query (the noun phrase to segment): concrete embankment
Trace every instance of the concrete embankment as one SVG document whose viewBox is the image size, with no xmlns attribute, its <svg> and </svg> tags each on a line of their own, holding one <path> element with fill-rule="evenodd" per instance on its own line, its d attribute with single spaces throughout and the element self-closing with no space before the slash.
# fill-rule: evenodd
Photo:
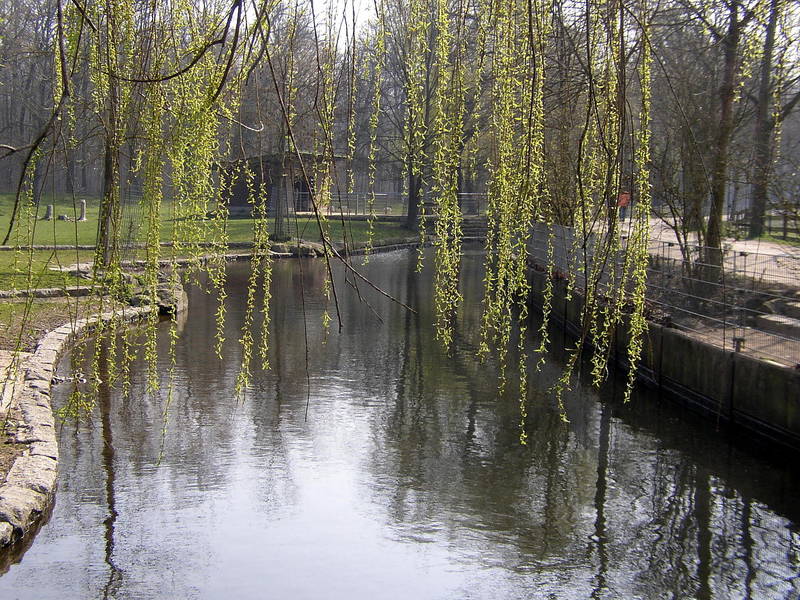
<svg viewBox="0 0 800 600">
<path fill-rule="evenodd" d="M 664 393 L 662 397 L 677 401 L 715 421 L 747 432 L 774 445 L 800 452 L 800 371 L 743 354 L 726 350 L 674 328 L 650 322 L 644 342 L 643 355 L 636 372 L 641 382 Z M 565 281 L 555 281 L 551 315 L 563 324 L 572 335 L 579 335 L 583 300 L 577 293 L 567 302 Z M 614 340 L 614 357 L 620 366 L 627 369 L 627 333 L 619 329 Z M 533 303 L 539 302 L 545 288 L 547 274 L 541 271 L 530 270 Z"/>
</svg>

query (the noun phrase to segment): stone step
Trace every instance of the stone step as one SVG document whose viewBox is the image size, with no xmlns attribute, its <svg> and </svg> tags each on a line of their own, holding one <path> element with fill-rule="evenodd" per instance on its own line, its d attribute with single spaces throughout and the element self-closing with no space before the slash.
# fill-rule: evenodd
<svg viewBox="0 0 800 600">
<path fill-rule="evenodd" d="M 784 305 L 784 311 L 783 311 L 785 315 L 796 319 L 800 319 L 800 300 L 795 302 L 786 302 Z"/>
<path fill-rule="evenodd" d="M 772 314 L 773 315 L 759 315 L 756 319 L 756 328 L 765 331 L 775 333 L 784 337 L 800 339 L 800 319 L 794 318 L 789 316 Z"/>
</svg>

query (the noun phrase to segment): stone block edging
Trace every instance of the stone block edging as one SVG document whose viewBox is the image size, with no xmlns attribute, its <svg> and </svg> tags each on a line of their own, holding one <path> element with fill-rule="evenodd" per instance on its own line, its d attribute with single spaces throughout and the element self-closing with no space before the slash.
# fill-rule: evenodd
<svg viewBox="0 0 800 600">
<path fill-rule="evenodd" d="M 32 355 L 22 361 L 19 367 L 22 374 L 21 381 L 14 385 L 12 402 L 22 415 L 22 422 L 16 433 L 17 442 L 28 445 L 21 456 L 17 457 L 4 482 L 0 484 L 0 549 L 23 539 L 37 523 L 52 501 L 57 481 L 58 447 L 55 431 L 55 422 L 50 401 L 51 382 L 58 360 L 79 335 L 121 315 L 125 322 L 137 321 L 150 311 L 150 307 L 132 307 L 116 312 L 108 312 L 75 321 L 57 328 L 45 335 Z"/>
</svg>

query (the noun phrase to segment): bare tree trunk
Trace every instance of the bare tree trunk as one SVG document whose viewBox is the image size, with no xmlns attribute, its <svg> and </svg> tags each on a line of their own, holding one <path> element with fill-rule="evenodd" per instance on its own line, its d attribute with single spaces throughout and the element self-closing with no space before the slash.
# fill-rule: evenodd
<svg viewBox="0 0 800 600">
<path fill-rule="evenodd" d="M 681 155 L 682 187 L 682 194 L 685 200 L 683 229 L 687 232 L 698 232 L 698 245 L 705 245 L 705 231 L 703 221 L 703 206 L 708 196 L 708 183 L 702 166 L 702 158 L 689 130 L 684 126 L 683 145 Z"/>
<path fill-rule="evenodd" d="M 104 145 L 103 184 L 98 227 L 96 264 L 102 268 L 107 268 L 119 259 L 119 224 L 121 213 L 119 193 L 119 112 L 120 93 L 118 78 L 109 75 L 109 87 L 106 102 L 106 115 Z M 114 29 L 113 12 L 109 9 L 107 28 L 107 45 L 115 43 L 116 36 Z M 106 50 L 109 54 L 110 63 L 110 51 Z"/>
<path fill-rule="evenodd" d="M 729 18 L 728 29 L 721 41 L 724 51 L 723 80 L 719 91 L 720 113 L 716 143 L 716 151 L 712 172 L 711 201 L 706 242 L 708 247 L 706 262 L 713 267 L 720 267 L 722 263 L 722 220 L 724 207 L 729 157 L 729 150 L 733 129 L 733 112 L 735 97 L 735 83 L 737 67 L 737 57 L 741 33 L 737 2 L 733 2 L 728 5 L 730 14 Z"/>
<path fill-rule="evenodd" d="M 71 196 L 75 194 L 75 188 L 74 183 L 76 167 L 75 166 L 75 149 L 70 147 L 64 148 L 64 162 L 65 166 L 64 187 L 66 194 Z"/>
<path fill-rule="evenodd" d="M 106 268 L 112 264 L 118 256 L 119 242 L 117 233 L 120 209 L 119 200 L 119 157 L 115 142 L 112 138 L 113 134 L 107 134 L 104 150 L 103 186 L 98 227 L 98 242 L 97 242 L 99 266 Z"/>
<path fill-rule="evenodd" d="M 45 184 L 44 169 L 43 161 L 39 160 L 34 165 L 32 182 L 33 202 L 36 207 L 40 206 L 42 193 Z"/>
<path fill-rule="evenodd" d="M 406 216 L 405 227 L 410 230 L 417 231 L 419 227 L 419 212 L 418 208 L 420 199 L 421 185 L 421 177 L 413 173 L 413 160 L 409 155 L 408 174 L 408 189 L 407 212 Z"/>
<path fill-rule="evenodd" d="M 754 165 L 749 232 L 748 237 L 752 239 L 760 237 L 763 233 L 764 219 L 767 203 L 768 190 L 770 171 L 773 155 L 772 140 L 773 133 L 776 123 L 770 114 L 771 96 L 770 92 L 771 82 L 772 58 L 774 49 L 779 0 L 771 0 L 769 17 L 764 45 L 764 50 L 761 63 L 760 81 L 756 103 L 756 118 L 754 136 Z"/>
<path fill-rule="evenodd" d="M 281 165 L 283 170 L 278 183 L 275 187 L 276 191 L 275 215 L 274 238 L 277 241 L 286 241 L 289 237 L 287 225 L 287 208 L 294 191 L 292 172 L 287 165 L 289 158 L 285 156 Z"/>
</svg>

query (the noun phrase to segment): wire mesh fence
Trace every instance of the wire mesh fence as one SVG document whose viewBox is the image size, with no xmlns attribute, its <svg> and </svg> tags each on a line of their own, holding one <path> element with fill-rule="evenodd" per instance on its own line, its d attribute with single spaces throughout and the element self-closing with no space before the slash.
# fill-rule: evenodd
<svg viewBox="0 0 800 600">
<path fill-rule="evenodd" d="M 121 210 L 120 237 L 124 258 L 131 258 L 134 251 L 144 243 L 143 226 L 145 217 L 142 205 L 143 189 L 141 183 L 127 182 L 121 194 Z"/>
<path fill-rule="evenodd" d="M 800 369 L 800 249 L 779 254 L 744 251 L 731 248 L 716 249 L 655 240 L 650 244 L 647 274 L 647 298 L 650 305 L 658 308 L 672 326 L 730 351 L 742 352 Z M 553 243 L 552 253 L 554 268 L 574 275 L 585 258 L 575 256 L 575 248 L 579 248 L 582 256 L 584 244 L 574 245 L 572 229 L 555 226 L 552 231 L 541 225 L 536 227 L 529 248 L 530 259 L 542 266 L 548 265 L 548 244 Z M 586 262 L 591 264 L 593 244 L 590 239 L 586 246 Z M 618 263 L 624 260 L 625 242 L 623 238 Z"/>
</svg>

